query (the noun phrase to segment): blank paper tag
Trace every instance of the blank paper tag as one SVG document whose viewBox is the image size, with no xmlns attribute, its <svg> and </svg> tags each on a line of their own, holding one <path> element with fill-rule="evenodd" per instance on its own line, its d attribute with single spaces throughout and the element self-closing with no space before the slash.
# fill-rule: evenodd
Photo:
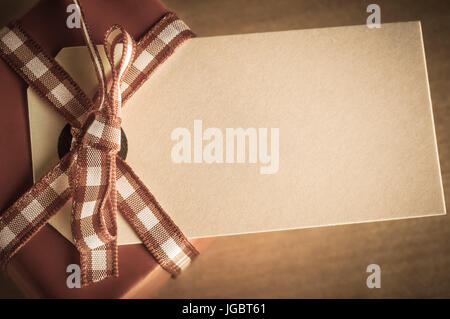
<svg viewBox="0 0 450 319">
<path fill-rule="evenodd" d="M 174 221 L 188 237 L 216 236 L 437 215 L 445 214 L 445 209 L 420 22 L 383 24 L 379 30 L 356 26 L 202 38 L 191 39 L 181 46 L 152 76 L 127 103 L 123 111 L 123 127 L 128 139 L 128 163 L 141 178 Z M 65 123 L 35 94 L 28 89 L 33 166 L 37 179 L 57 163 L 57 139 Z M 79 47 L 63 49 L 56 58 L 85 90 L 92 93 L 95 88 L 95 78 L 87 50 Z M 66 208 L 50 221 L 62 234 L 71 240 L 69 220 L 70 208 Z M 124 244 L 140 242 L 121 218 L 119 224 L 119 243 Z"/>
</svg>

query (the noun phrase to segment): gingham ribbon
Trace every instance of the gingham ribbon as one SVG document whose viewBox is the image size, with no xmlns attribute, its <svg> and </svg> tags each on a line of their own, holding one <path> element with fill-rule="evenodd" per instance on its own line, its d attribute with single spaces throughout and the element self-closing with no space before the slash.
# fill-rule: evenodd
<svg viewBox="0 0 450 319">
<path fill-rule="evenodd" d="M 0 55 L 12 68 L 58 112 L 71 124 L 73 139 L 71 150 L 56 166 L 37 182 L 0 217 L 0 265 L 5 266 L 18 250 L 35 234 L 72 198 L 71 224 L 73 237 L 79 252 L 83 287 L 110 277 L 118 277 L 117 235 L 116 212 L 120 212 L 135 231 L 146 247 L 162 267 L 173 275 L 177 275 L 198 253 L 164 211 L 147 188 L 124 161 L 116 155 L 120 147 L 120 114 L 123 105 L 161 63 L 172 54 L 175 48 L 193 35 L 187 26 L 172 13 L 165 15 L 136 45 L 130 35 L 120 26 L 116 25 L 110 28 L 105 35 L 104 48 L 112 69 L 112 78 L 107 81 L 101 59 L 92 40 L 80 6 L 82 29 L 96 72 L 99 83 L 99 90 L 93 103 L 66 72 L 25 32 L 19 23 L 12 23 L 0 30 Z M 115 61 L 118 52 L 120 59 Z M 79 6 L 78 0 L 73 1 Z"/>
</svg>

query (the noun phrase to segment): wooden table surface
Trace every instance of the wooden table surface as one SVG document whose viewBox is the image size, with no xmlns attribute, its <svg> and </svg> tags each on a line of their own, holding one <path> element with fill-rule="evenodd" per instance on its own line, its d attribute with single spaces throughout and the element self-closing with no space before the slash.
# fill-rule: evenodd
<svg viewBox="0 0 450 319">
<path fill-rule="evenodd" d="M 163 298 L 326 298 L 369 298 L 414 297 L 423 298 L 450 297 L 450 216 L 442 216 L 383 222 L 348 225 L 251 235 L 217 238 L 200 258 L 176 280 L 170 281 L 156 296 Z M 181 16 L 199 36 L 204 36 L 364 24 L 367 16 L 366 6 L 375 1 L 340 0 L 164 0 L 166 5 Z M 379 0 L 382 22 L 421 20 L 423 31 L 441 166 L 446 202 L 450 201 L 450 2 L 446 0 L 419 1 L 415 0 Z M 0 26 L 28 9 L 36 0 L 11 0 L 0 3 Z M 368 289 L 366 285 L 366 266 L 373 263 L 380 264 L 382 273 L 381 289 Z M 20 293 L 8 279 L 0 275 L 0 297 L 22 297 Z"/>
</svg>

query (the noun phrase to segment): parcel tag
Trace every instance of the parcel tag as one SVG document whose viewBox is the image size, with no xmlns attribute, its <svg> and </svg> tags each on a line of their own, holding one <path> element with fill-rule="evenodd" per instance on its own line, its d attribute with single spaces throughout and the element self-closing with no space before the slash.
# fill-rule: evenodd
<svg viewBox="0 0 450 319">
<path fill-rule="evenodd" d="M 383 24 L 379 30 L 356 26 L 199 38 L 190 39 L 162 64 L 126 104 L 122 114 L 124 131 L 128 141 L 128 154 L 126 160 L 174 221 L 188 238 L 249 233 L 438 215 L 446 214 L 420 22 Z M 57 140 L 66 122 L 29 88 L 28 93 L 34 178 L 39 178 L 58 162 Z M 96 86 L 96 80 L 87 49 L 82 47 L 64 48 L 56 58 L 86 92 L 92 95 Z M 49 222 L 70 241 L 70 203 Z M 141 242 L 122 217 L 118 219 L 119 245 Z"/>
</svg>

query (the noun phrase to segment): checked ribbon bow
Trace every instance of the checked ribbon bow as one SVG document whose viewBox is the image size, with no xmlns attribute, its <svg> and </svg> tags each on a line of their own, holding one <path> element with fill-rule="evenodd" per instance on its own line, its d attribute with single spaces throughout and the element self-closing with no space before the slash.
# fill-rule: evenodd
<svg viewBox="0 0 450 319">
<path fill-rule="evenodd" d="M 19 249 L 55 215 L 72 198 L 71 228 L 73 237 L 80 255 L 82 286 L 119 276 L 118 261 L 116 212 L 120 211 L 149 251 L 162 267 L 173 275 L 177 275 L 198 253 L 160 206 L 147 188 L 124 161 L 117 154 L 120 149 L 122 106 L 159 65 L 184 41 L 194 35 L 187 26 L 171 12 L 163 17 L 137 45 L 125 29 L 116 24 L 105 33 L 104 48 L 111 70 L 111 79 L 107 79 L 98 49 L 92 42 L 83 12 L 77 0 L 73 1 L 79 8 L 82 31 L 98 78 L 99 88 L 94 101 L 88 98 L 79 87 L 54 59 L 46 54 L 18 23 L 13 23 L 0 30 L 0 55 L 10 66 L 58 112 L 71 124 L 72 143 L 70 152 L 63 157 L 57 165 L 38 181 L 0 217 L 0 264 L 4 267 Z"/>
</svg>

